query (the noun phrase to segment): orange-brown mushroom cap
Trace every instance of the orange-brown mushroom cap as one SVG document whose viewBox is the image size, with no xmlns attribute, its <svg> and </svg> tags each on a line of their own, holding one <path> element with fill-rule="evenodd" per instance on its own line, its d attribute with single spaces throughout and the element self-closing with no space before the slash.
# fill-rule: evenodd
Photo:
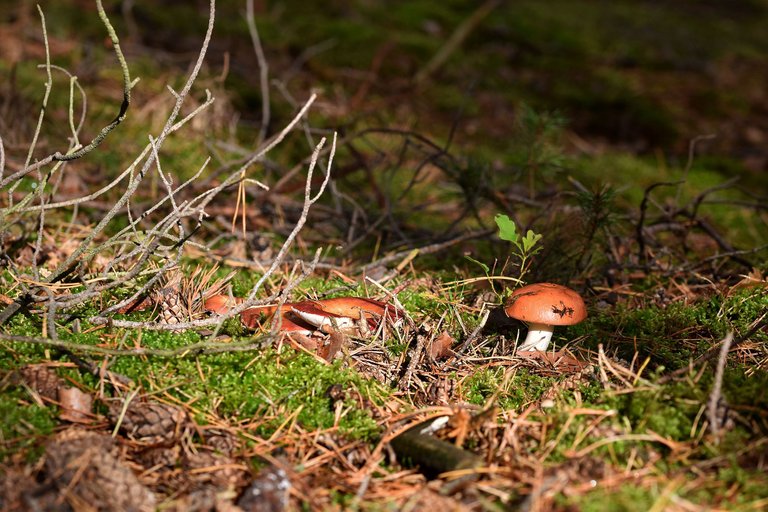
<svg viewBox="0 0 768 512">
<path fill-rule="evenodd" d="M 204 299 L 204 310 L 219 314 L 225 314 L 230 309 L 243 302 L 243 298 L 231 297 L 231 298 L 223 294 L 217 294 Z"/>
<path fill-rule="evenodd" d="M 513 293 L 504 309 L 507 316 L 530 323 L 552 325 L 570 325 L 578 323 L 585 319 L 587 315 L 586 305 L 578 293 L 564 286 L 550 283 L 537 283 L 520 288 Z"/>
</svg>

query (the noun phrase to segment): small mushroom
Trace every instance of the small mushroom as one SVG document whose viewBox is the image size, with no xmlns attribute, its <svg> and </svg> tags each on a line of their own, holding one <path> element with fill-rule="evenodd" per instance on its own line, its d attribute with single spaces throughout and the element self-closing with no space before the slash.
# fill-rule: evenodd
<svg viewBox="0 0 768 512">
<path fill-rule="evenodd" d="M 289 312 L 283 312 L 280 319 L 279 332 L 291 334 L 297 334 L 305 336 L 312 336 L 316 329 L 314 326 L 304 321 L 299 317 Z M 242 317 L 245 324 L 245 316 Z"/>
<path fill-rule="evenodd" d="M 307 336 L 311 336 L 316 329 L 314 326 L 306 322 L 296 315 L 291 310 L 292 303 L 285 303 L 281 308 L 279 332 L 293 334 L 299 334 Z M 264 329 L 268 325 L 266 319 L 272 319 L 274 322 L 274 315 L 277 310 L 277 306 L 258 306 L 244 310 L 241 314 L 241 320 L 244 326 L 250 329 Z"/>
<path fill-rule="evenodd" d="M 527 336 L 523 343 L 518 347 L 518 351 L 545 351 L 549 345 L 554 327 L 558 325 L 570 325 L 578 323 L 585 319 L 587 315 L 585 303 L 578 293 L 566 287 L 550 283 L 539 283 L 523 287 L 515 291 L 512 295 L 504 310 L 507 316 L 527 323 L 529 327 Z"/>
</svg>

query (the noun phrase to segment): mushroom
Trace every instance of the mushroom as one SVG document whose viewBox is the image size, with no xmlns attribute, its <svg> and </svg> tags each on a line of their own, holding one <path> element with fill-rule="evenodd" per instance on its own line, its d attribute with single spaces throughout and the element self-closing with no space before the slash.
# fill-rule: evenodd
<svg viewBox="0 0 768 512">
<path fill-rule="evenodd" d="M 309 300 L 293 303 L 285 303 L 281 312 L 280 332 L 284 332 L 311 335 L 317 330 L 324 331 L 335 329 L 356 333 L 359 331 L 364 333 L 377 328 L 383 319 L 395 326 L 399 325 L 405 317 L 405 313 L 393 305 L 372 299 L 353 297 L 341 297 L 316 301 Z M 262 327 L 262 318 L 272 316 L 276 311 L 277 307 L 273 305 L 265 305 L 252 307 L 241 312 L 241 321 L 249 330 Z M 208 311 L 219 314 L 224 314 L 230 309 L 243 302 L 243 298 L 231 297 L 222 294 L 218 294 L 207 298 L 204 302 L 204 308 Z"/>
<path fill-rule="evenodd" d="M 310 336 L 315 329 L 315 327 L 294 316 L 290 310 L 291 304 L 284 305 L 281 317 L 280 332 L 295 333 Z M 273 305 L 258 306 L 244 310 L 240 315 L 241 321 L 246 328 L 255 329 L 262 327 L 261 317 L 268 317 L 274 314 L 277 308 L 274 304 Z M 242 303 L 244 299 L 237 297 L 229 297 L 226 295 L 218 294 L 207 298 L 204 302 L 204 310 L 219 314 L 224 314 L 232 308 Z"/>
<path fill-rule="evenodd" d="M 309 300 L 291 304 L 291 310 L 303 320 L 321 329 L 333 328 L 354 331 L 360 322 L 366 321 L 363 327 L 374 331 L 383 317 L 396 326 L 403 318 L 403 313 L 397 307 L 373 299 L 353 297 L 339 297 L 341 298 L 326 299 L 317 301 Z"/>
<path fill-rule="evenodd" d="M 551 339 L 554 327 L 558 325 L 571 325 L 581 322 L 587 315 L 585 303 L 578 293 L 566 287 L 550 283 L 539 283 L 522 287 L 514 292 L 504 309 L 507 316 L 526 322 L 529 327 L 527 336 L 523 343 L 518 347 L 518 351 L 546 351 Z"/>
<path fill-rule="evenodd" d="M 204 301 L 204 310 L 219 314 L 224 314 L 230 309 L 243 302 L 243 298 L 232 297 L 222 294 L 217 294 L 206 298 Z"/>
</svg>

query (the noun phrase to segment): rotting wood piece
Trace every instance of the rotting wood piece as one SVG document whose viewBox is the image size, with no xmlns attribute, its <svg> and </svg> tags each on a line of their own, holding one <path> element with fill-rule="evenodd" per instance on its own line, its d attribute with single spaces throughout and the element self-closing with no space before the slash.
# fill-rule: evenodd
<svg viewBox="0 0 768 512">
<path fill-rule="evenodd" d="M 483 462 L 481 457 L 473 453 L 458 447 L 451 443 L 422 432 L 424 425 L 417 425 L 391 440 L 390 444 L 400 460 L 408 462 L 420 468 L 422 472 L 434 477 L 440 474 L 452 471 L 469 470 L 482 466 Z"/>
</svg>

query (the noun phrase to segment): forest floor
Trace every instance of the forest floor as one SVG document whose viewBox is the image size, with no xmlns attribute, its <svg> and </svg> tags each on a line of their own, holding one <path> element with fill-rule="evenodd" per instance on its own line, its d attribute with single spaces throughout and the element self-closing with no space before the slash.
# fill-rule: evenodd
<svg viewBox="0 0 768 512">
<path fill-rule="evenodd" d="M 590 1 L 382 2 L 220 2 L 213 17 L 206 2 L 108 2 L 103 21 L 96 1 L 66 0 L 0 9 L 0 418 L 0 510 L 617 510 L 764 510 L 768 505 L 768 106 L 768 6 L 763 2 L 594 2 Z M 502 312 L 516 288 L 535 282 L 560 283 L 580 292 L 589 310 L 584 322 L 557 328 L 547 352 L 519 352 L 527 327 Z M 343 296 L 387 303 L 385 312 L 341 330 L 342 317 L 311 335 L 285 333 L 297 310 Z M 259 314 L 275 304 L 287 315 Z"/>
</svg>

